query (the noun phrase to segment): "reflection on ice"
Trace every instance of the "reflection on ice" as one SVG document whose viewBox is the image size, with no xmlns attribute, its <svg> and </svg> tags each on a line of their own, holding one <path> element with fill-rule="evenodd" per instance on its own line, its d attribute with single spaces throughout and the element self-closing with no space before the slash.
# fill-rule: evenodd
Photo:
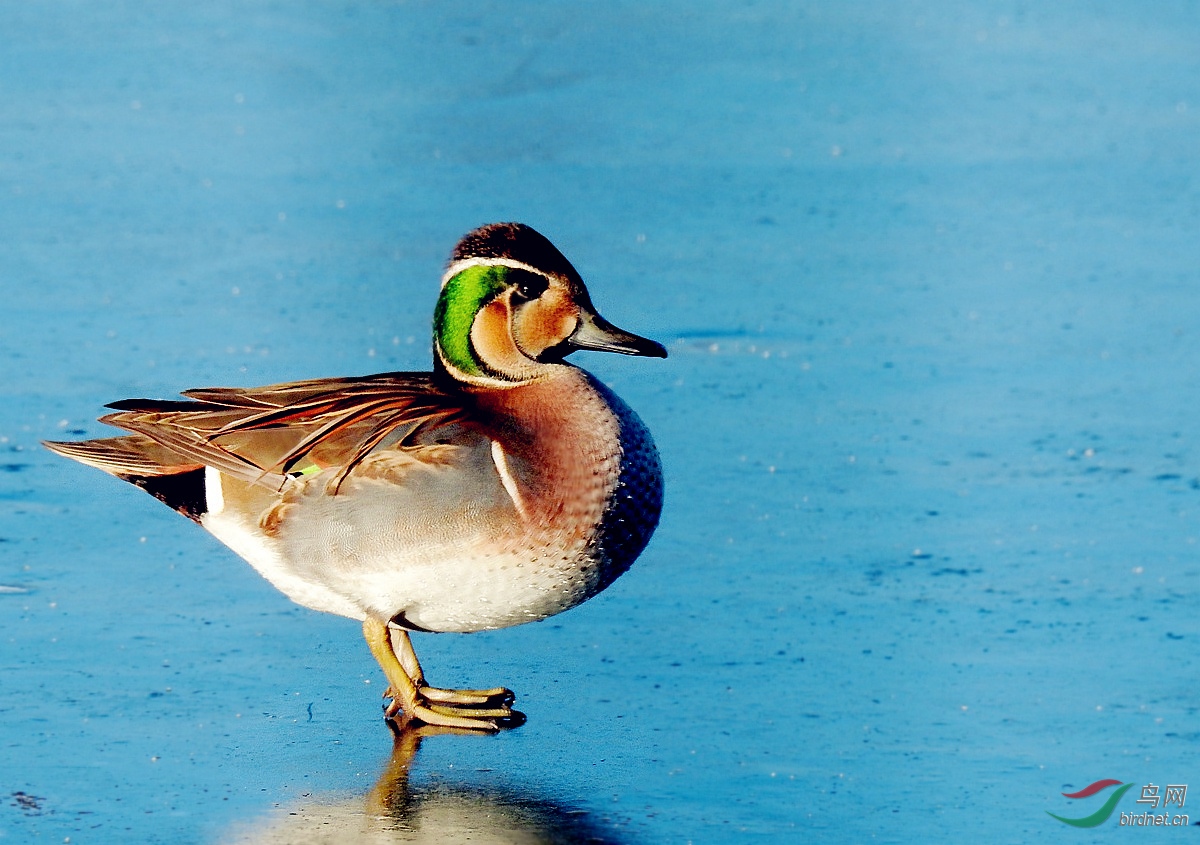
<svg viewBox="0 0 1200 845">
<path fill-rule="evenodd" d="M 445 843 L 466 842 L 490 844 L 549 845 L 556 843 L 630 843 L 626 835 L 617 836 L 589 812 L 509 788 L 493 789 L 472 785 L 445 783 L 412 785 L 409 776 L 422 738 L 454 730 L 409 726 L 398 731 L 390 760 L 372 790 L 364 796 L 315 795 L 272 812 L 269 816 L 242 824 L 224 841 L 236 845 L 281 845 L 301 842 L 313 845 L 374 845 L 378 843 Z"/>
</svg>

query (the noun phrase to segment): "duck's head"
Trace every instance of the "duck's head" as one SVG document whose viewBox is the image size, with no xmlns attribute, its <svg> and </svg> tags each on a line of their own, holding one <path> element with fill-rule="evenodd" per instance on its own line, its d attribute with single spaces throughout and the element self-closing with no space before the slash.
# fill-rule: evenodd
<svg viewBox="0 0 1200 845">
<path fill-rule="evenodd" d="M 480 387 L 504 388 L 535 381 L 551 373 L 564 357 L 578 348 L 664 358 L 668 354 L 660 343 L 620 330 L 598 315 L 579 274 L 551 242 L 532 228 L 515 222 L 486 225 L 469 233 L 454 248 L 434 314 L 434 349 L 438 367 L 457 382 Z"/>
</svg>

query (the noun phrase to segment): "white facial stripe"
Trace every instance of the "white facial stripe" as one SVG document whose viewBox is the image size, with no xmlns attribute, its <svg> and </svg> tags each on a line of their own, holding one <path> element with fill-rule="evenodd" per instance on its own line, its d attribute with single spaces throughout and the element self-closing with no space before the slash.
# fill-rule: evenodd
<svg viewBox="0 0 1200 845">
<path fill-rule="evenodd" d="M 467 268 L 474 266 L 501 266 L 528 271 L 549 278 L 548 274 L 528 264 L 510 259 L 504 258 L 489 258 L 475 257 L 454 262 L 447 269 L 440 284 L 443 288 L 449 280 Z"/>
<path fill-rule="evenodd" d="M 457 381 L 471 385 L 496 389 L 508 389 L 520 386 L 529 381 L 511 381 L 498 379 L 482 374 L 469 375 L 464 373 L 445 358 L 439 344 L 435 342 L 434 347 L 440 361 L 449 374 Z"/>
</svg>

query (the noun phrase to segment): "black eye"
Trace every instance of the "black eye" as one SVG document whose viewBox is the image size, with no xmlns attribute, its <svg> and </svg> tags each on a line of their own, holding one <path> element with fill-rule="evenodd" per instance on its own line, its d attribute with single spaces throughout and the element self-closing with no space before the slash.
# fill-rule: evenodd
<svg viewBox="0 0 1200 845">
<path fill-rule="evenodd" d="M 508 279 L 514 286 L 514 297 L 527 301 L 540 297 L 548 287 L 549 281 L 545 276 L 521 269 L 511 269 L 508 274 Z"/>
</svg>

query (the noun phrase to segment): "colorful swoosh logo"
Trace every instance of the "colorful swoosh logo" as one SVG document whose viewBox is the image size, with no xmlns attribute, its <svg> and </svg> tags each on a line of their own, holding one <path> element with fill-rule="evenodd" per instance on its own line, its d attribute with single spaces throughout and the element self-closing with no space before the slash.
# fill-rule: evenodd
<svg viewBox="0 0 1200 845">
<path fill-rule="evenodd" d="M 1089 797 L 1098 793 L 1112 786 L 1119 786 L 1099 809 L 1091 815 L 1080 818 L 1067 818 L 1047 811 L 1048 815 L 1066 824 L 1080 828 L 1091 828 L 1100 825 L 1110 817 L 1119 801 L 1133 785 L 1113 779 L 1104 779 L 1097 781 L 1074 793 L 1062 793 L 1066 798 L 1077 799 Z"/>
<path fill-rule="evenodd" d="M 1110 786 L 1122 784 L 1119 780 L 1113 779 L 1104 779 L 1095 782 L 1077 792 L 1071 793 L 1062 793 L 1063 796 L 1072 799 L 1078 799 L 1088 797 Z"/>
</svg>

